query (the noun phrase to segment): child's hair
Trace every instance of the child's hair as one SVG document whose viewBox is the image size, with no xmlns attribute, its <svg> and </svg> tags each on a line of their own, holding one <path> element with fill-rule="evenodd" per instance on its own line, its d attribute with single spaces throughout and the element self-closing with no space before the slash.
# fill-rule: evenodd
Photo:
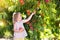
<svg viewBox="0 0 60 40">
<path fill-rule="evenodd" d="M 14 12 L 13 15 L 13 23 L 14 25 L 17 21 L 18 15 L 21 13 L 19 12 Z"/>
</svg>

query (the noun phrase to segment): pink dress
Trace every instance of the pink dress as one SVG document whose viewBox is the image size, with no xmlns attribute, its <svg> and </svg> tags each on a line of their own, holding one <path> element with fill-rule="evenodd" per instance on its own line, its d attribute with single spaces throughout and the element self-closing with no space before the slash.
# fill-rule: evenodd
<svg viewBox="0 0 60 40">
<path fill-rule="evenodd" d="M 24 31 L 22 32 L 14 32 L 14 38 L 23 38 L 27 36 L 27 33 L 23 25 L 23 21 L 19 21 L 21 22 L 16 22 L 14 25 L 14 29 L 20 30 L 19 29 L 20 27 L 24 29 Z"/>
</svg>

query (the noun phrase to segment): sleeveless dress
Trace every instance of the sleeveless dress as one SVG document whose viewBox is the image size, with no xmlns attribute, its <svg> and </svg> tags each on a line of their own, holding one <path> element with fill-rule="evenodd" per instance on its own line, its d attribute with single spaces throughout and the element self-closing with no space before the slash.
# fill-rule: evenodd
<svg viewBox="0 0 60 40">
<path fill-rule="evenodd" d="M 24 27 L 23 22 L 24 21 L 19 21 L 21 22 L 16 22 L 14 26 L 14 30 L 15 29 L 19 30 L 20 27 L 24 29 L 24 31 L 22 32 L 14 32 L 14 38 L 23 38 L 27 36 L 27 33 Z"/>
</svg>

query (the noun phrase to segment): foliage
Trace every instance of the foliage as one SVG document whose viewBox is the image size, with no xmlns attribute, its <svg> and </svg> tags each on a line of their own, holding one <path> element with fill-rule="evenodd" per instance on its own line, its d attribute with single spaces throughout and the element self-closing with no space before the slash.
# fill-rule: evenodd
<svg viewBox="0 0 60 40">
<path fill-rule="evenodd" d="M 6 37 L 11 37 L 11 35 L 13 35 L 12 13 L 13 14 L 13 12 L 21 12 L 23 19 L 25 19 L 29 17 L 31 13 L 33 12 L 33 10 L 36 10 L 37 11 L 36 14 L 32 18 L 30 21 L 24 24 L 26 30 L 28 34 L 27 38 L 31 40 L 40 40 L 41 38 L 57 38 L 57 39 L 60 39 L 59 37 L 60 37 L 60 4 L 59 5 L 60 1 L 59 0 L 2 0 L 0 1 L 0 19 L 3 20 L 6 24 L 5 26 L 2 26 L 0 27 L 0 34 L 1 36 L 0 37 L 5 37 L 6 36 Z M 9 35 L 6 36 L 6 33 L 9 33 Z M 5 31 L 8 30 L 8 31 Z M 5 33 L 5 32 L 7 32 Z M 22 2 L 21 1 L 22 1 Z M 9 32 L 10 32 L 10 33 Z"/>
</svg>

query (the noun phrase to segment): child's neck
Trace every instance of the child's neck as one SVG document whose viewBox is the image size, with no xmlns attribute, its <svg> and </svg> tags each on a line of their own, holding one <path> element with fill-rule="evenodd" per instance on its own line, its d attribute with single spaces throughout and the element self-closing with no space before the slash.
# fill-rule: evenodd
<svg viewBox="0 0 60 40">
<path fill-rule="evenodd" d="M 19 22 L 21 21 L 16 21 Z"/>
<path fill-rule="evenodd" d="M 22 21 L 20 20 L 16 21 L 18 22 Z"/>
</svg>

